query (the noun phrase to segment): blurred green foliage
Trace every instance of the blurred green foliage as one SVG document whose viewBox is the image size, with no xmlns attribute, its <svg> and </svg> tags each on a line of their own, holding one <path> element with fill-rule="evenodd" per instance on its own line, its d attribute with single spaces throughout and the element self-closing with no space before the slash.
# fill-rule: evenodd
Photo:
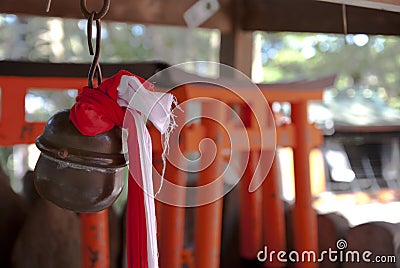
<svg viewBox="0 0 400 268">
<path fill-rule="evenodd" d="M 329 74 L 337 74 L 338 76 L 335 87 L 340 90 L 352 87 L 366 87 L 382 91 L 382 88 L 387 94 L 386 98 L 389 104 L 400 108 L 400 77 L 398 73 L 400 69 L 400 38 L 395 36 L 368 36 L 363 34 L 351 35 L 320 34 L 308 33 L 271 33 L 257 32 L 261 37 L 261 53 L 264 82 L 273 82 L 303 78 L 314 79 Z"/>
</svg>

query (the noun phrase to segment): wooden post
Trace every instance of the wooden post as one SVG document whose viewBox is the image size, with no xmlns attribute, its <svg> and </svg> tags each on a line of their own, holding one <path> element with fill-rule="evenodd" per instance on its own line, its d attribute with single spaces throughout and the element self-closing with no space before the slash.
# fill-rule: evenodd
<svg viewBox="0 0 400 268">
<path fill-rule="evenodd" d="M 178 268 L 182 267 L 183 261 L 182 257 L 184 248 L 185 212 L 185 207 L 181 207 L 171 204 L 167 204 L 161 200 L 156 202 L 157 206 L 157 217 L 159 253 L 159 264 L 161 268 Z M 187 173 L 181 170 L 182 166 L 176 167 L 167 160 L 165 174 L 165 179 L 171 183 L 182 187 L 186 186 Z M 186 152 L 186 144 L 179 140 L 184 140 L 185 132 L 178 129 L 171 133 L 170 144 L 170 150 L 168 155 L 168 159 L 178 159 L 179 151 Z M 162 168 L 163 162 L 161 157 L 163 148 L 161 143 L 156 143 L 153 148 L 154 156 L 157 169 L 160 175 Z M 172 193 L 167 193 L 169 202 L 176 204 L 185 204 L 186 191 L 176 191 Z M 177 123 L 179 127 L 184 127 L 185 116 L 181 113 L 177 113 Z M 161 141 L 161 137 L 159 131 L 152 131 L 152 141 Z M 164 185 L 160 193 L 162 196 L 164 190 L 169 189 Z M 184 105 L 183 109 L 187 108 Z"/>
<path fill-rule="evenodd" d="M 179 207 L 159 202 L 159 207 L 162 220 L 162 225 L 159 226 L 160 230 L 159 238 L 160 252 L 160 267 L 165 268 L 178 268 L 182 267 L 182 257 L 184 242 L 185 207 Z M 168 164 L 166 170 L 166 177 L 169 181 L 178 185 L 185 185 L 186 181 L 186 174 L 170 164 Z M 174 198 L 181 200 L 185 200 L 185 193 L 181 191 Z M 177 202 L 182 204 L 182 201 Z"/>
<path fill-rule="evenodd" d="M 221 33 L 220 60 L 221 63 L 231 66 L 235 68 L 251 78 L 253 54 L 253 32 L 250 31 L 248 32 L 237 29 L 235 31 L 227 33 Z M 234 76 L 234 74 L 226 73 L 221 73 L 221 76 L 227 77 Z M 228 71 L 228 70 L 222 69 Z"/>
<path fill-rule="evenodd" d="M 268 248 L 268 252 L 276 251 L 276 252 L 272 259 L 267 259 L 263 267 L 286 267 L 287 263 L 279 262 L 276 257 L 278 252 L 286 250 L 286 238 L 285 221 L 284 206 L 280 191 L 279 179 L 277 167 L 277 159 L 275 158 L 267 177 L 262 186 L 263 196 L 263 212 L 264 240 L 264 245 Z"/>
<path fill-rule="evenodd" d="M 82 268 L 110 268 L 109 241 L 108 211 L 107 209 L 106 209 L 96 213 L 80 213 L 81 221 L 81 239 L 82 261 Z"/>
<path fill-rule="evenodd" d="M 221 178 L 214 189 L 216 192 L 211 195 L 220 194 L 221 198 L 213 202 L 196 208 L 195 217 L 196 221 L 195 226 L 195 236 L 194 263 L 196 268 L 218 268 L 220 263 L 221 230 L 222 226 L 223 182 Z M 199 180 L 198 185 L 205 185 L 214 181 L 222 174 L 221 169 L 221 161 L 222 159 L 220 147 L 218 141 L 222 139 L 221 127 L 211 120 L 206 118 L 208 116 L 221 123 L 224 115 L 219 105 L 208 103 L 203 103 L 202 110 L 202 123 L 206 132 L 206 136 L 214 141 L 217 146 L 217 151 L 215 159 L 212 164 L 205 169 L 199 172 Z M 205 155 L 209 155 L 213 153 L 210 146 L 204 146 L 202 153 Z M 197 200 L 204 200 L 204 196 L 210 193 L 200 193 Z"/>
<path fill-rule="evenodd" d="M 240 188 L 240 239 L 240 257 L 247 260 L 257 260 L 257 254 L 262 247 L 262 192 L 260 188 L 250 194 L 248 188 L 255 171 L 255 161 L 258 160 L 258 154 L 255 152 L 250 152 L 248 162 L 246 168 L 239 186 Z M 247 156 L 248 152 L 242 154 L 244 159 Z"/>
<path fill-rule="evenodd" d="M 311 126 L 308 122 L 307 109 L 307 101 L 302 101 L 297 103 L 292 103 L 292 119 L 296 129 L 296 141 L 295 146 L 293 149 L 294 165 L 295 187 L 295 193 L 296 197 L 294 207 L 293 218 L 294 244 L 295 250 L 301 255 L 305 251 L 313 251 L 317 255 L 318 247 L 317 218 L 312 206 L 312 199 L 310 177 L 310 153 L 313 141 L 312 140 Z M 298 262 L 295 267 L 318 267 L 318 262 Z"/>
</svg>

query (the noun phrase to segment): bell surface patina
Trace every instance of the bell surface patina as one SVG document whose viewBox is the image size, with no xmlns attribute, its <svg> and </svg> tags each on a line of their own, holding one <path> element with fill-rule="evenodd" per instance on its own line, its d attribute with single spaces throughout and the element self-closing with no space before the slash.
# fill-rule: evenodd
<svg viewBox="0 0 400 268">
<path fill-rule="evenodd" d="M 95 136 L 86 136 L 81 134 L 73 124 L 69 117 L 69 110 L 62 110 L 49 119 L 42 134 L 36 141 L 36 146 L 40 149 L 41 153 L 35 168 L 35 186 L 40 195 L 60 207 L 78 212 L 96 212 L 111 206 L 121 193 L 124 183 L 126 161 L 124 157 L 122 142 L 122 128 L 115 127 L 109 131 Z"/>
</svg>

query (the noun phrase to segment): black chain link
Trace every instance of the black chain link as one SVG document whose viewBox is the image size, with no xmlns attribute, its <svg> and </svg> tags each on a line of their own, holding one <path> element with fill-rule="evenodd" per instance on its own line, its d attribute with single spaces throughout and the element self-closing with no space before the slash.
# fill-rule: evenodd
<svg viewBox="0 0 400 268">
<path fill-rule="evenodd" d="M 108 11 L 110 4 L 110 0 L 104 0 L 104 4 L 102 8 L 99 12 L 94 11 L 90 12 L 87 9 L 86 0 L 81 0 L 81 10 L 84 15 L 87 19 L 87 30 L 88 46 L 90 55 L 94 55 L 92 63 L 89 70 L 88 79 L 88 87 L 93 88 L 93 79 L 96 72 L 97 76 L 97 82 L 98 87 L 102 81 L 102 74 L 99 62 L 100 55 L 101 35 L 101 18 L 103 18 Z M 92 32 L 93 22 L 94 20 L 96 24 L 96 45 L 94 50 L 93 46 L 93 36 Z"/>
</svg>

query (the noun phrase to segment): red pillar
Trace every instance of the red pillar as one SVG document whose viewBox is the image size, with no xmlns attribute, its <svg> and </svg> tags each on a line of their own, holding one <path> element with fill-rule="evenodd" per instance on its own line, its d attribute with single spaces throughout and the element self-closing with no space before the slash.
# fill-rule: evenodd
<svg viewBox="0 0 400 268">
<path fill-rule="evenodd" d="M 194 260 L 195 268 L 218 268 L 220 263 L 221 230 L 222 226 L 222 198 L 209 204 L 201 206 L 196 208 L 195 216 L 196 220 L 195 227 L 195 237 Z M 205 171 L 201 172 L 201 181 L 204 182 L 209 179 L 215 178 L 217 168 L 209 168 Z"/>
<path fill-rule="evenodd" d="M 266 179 L 263 183 L 262 189 L 263 193 L 263 205 L 264 239 L 264 244 L 268 249 L 268 254 L 275 250 L 275 253 L 272 258 L 267 260 L 264 264 L 264 267 L 286 267 L 287 263 L 281 262 L 277 259 L 277 252 L 286 250 L 286 238 L 285 219 L 284 204 L 281 198 L 280 186 L 277 165 L 277 159 L 275 158 Z"/>
<path fill-rule="evenodd" d="M 213 202 L 196 208 L 195 215 L 196 222 L 195 229 L 194 267 L 198 268 L 218 268 L 220 264 L 221 231 L 222 225 L 222 209 L 223 201 L 222 197 L 223 189 L 223 181 L 221 178 L 214 188 L 212 195 L 219 194 L 220 198 Z M 216 156 L 212 164 L 199 173 L 199 180 L 198 185 L 205 185 L 215 181 L 222 173 L 221 167 L 222 162 L 222 158 L 220 150 L 221 145 L 218 141 L 223 140 L 223 132 L 220 124 L 223 123 L 224 115 L 221 105 L 208 103 L 204 103 L 202 107 L 202 126 L 204 127 L 207 137 L 211 139 L 216 143 L 217 149 Z M 203 155 L 211 155 L 213 152 L 211 146 L 203 146 L 202 151 Z M 198 200 L 202 200 L 211 194 L 203 192 L 197 196 Z M 219 124 L 207 118 L 206 117 L 214 118 Z"/>
<path fill-rule="evenodd" d="M 80 213 L 81 223 L 81 239 L 82 261 L 82 268 L 110 268 L 109 243 L 108 209 L 95 213 Z"/>
<path fill-rule="evenodd" d="M 316 214 L 312 207 L 312 198 L 310 178 L 310 169 L 309 156 L 312 146 L 312 137 L 307 114 L 307 101 L 303 101 L 298 103 L 292 103 L 292 119 L 296 129 L 296 139 L 295 146 L 293 149 L 294 165 L 295 187 L 295 192 L 296 198 L 294 206 L 293 218 L 294 244 L 295 249 L 300 255 L 304 251 L 313 251 L 317 256 L 318 252 L 318 244 L 317 221 Z M 298 262 L 295 267 L 318 267 L 318 263 L 314 262 Z"/>
<path fill-rule="evenodd" d="M 250 193 L 248 189 L 255 171 L 255 165 L 257 162 L 259 153 L 251 152 L 250 151 L 247 165 L 239 186 L 240 188 L 240 252 L 241 258 L 249 260 L 255 260 L 257 257 L 257 253 L 261 250 L 262 246 L 262 194 L 261 187 L 255 191 Z M 242 154 L 244 159 L 246 159 L 248 152 Z"/>
<path fill-rule="evenodd" d="M 178 268 L 182 267 L 182 258 L 184 242 L 184 238 L 185 208 L 166 204 L 160 202 L 158 207 L 160 210 L 160 215 L 162 219 L 162 223 L 159 227 L 160 232 L 159 237 L 160 255 L 159 260 L 161 268 Z M 172 165 L 168 164 L 166 170 L 166 179 L 178 185 L 185 185 L 186 179 L 186 175 L 181 171 Z M 185 192 L 180 191 L 173 194 L 177 195 L 173 198 L 179 199 L 178 203 L 182 203 L 182 200 L 185 200 Z"/>
<path fill-rule="evenodd" d="M 162 201 L 157 201 L 157 216 L 160 221 L 157 220 L 158 231 L 159 259 L 160 268 L 181 268 L 183 261 L 184 240 L 185 218 L 185 207 L 183 207 L 167 204 Z M 179 127 L 171 133 L 170 141 L 170 150 L 167 158 L 176 162 L 178 158 L 181 150 L 184 154 L 187 148 L 183 141 L 181 144 L 180 140 L 184 140 L 185 132 L 181 131 L 184 125 L 185 114 L 177 112 L 177 123 Z M 165 177 L 170 183 L 181 186 L 186 186 L 187 174 L 185 171 L 181 170 L 184 163 L 180 163 L 177 167 L 167 160 L 166 166 Z M 169 202 L 176 204 L 185 204 L 186 192 L 183 190 L 177 190 L 172 192 L 168 192 L 168 188 L 165 184 L 161 190 L 160 195 L 167 193 Z M 155 160 L 157 164 L 159 175 L 161 172 L 163 163 L 161 158 L 162 150 L 161 142 L 157 148 L 158 152 L 154 154 Z M 157 137 L 152 140 L 161 140 L 157 131 Z"/>
</svg>

